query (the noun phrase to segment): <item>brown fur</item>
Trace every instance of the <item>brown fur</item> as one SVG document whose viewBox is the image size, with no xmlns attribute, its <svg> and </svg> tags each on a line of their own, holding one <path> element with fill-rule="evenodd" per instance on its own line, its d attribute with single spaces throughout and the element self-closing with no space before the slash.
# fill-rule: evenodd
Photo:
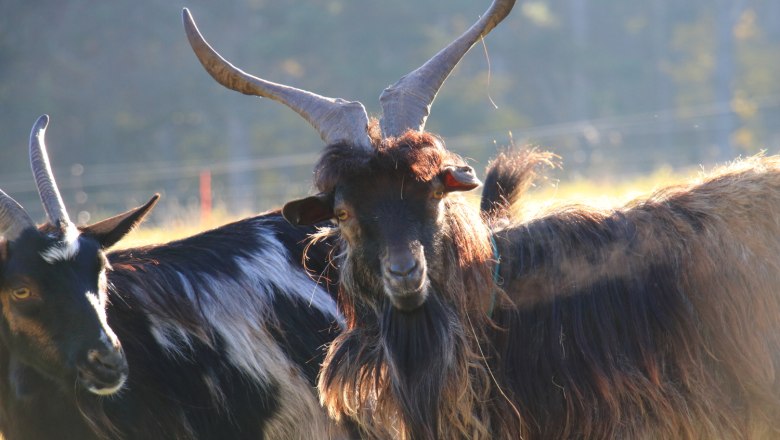
<svg viewBox="0 0 780 440">
<path fill-rule="evenodd" d="M 320 379 L 321 401 L 336 419 L 344 415 L 358 422 L 365 434 L 375 438 L 393 437 L 399 432 L 401 438 L 410 438 L 409 432 L 405 434 L 401 406 L 393 392 L 393 380 L 389 376 L 387 355 L 381 351 L 382 343 L 378 324 L 372 323 L 368 329 L 359 310 L 364 304 L 354 304 L 354 293 L 350 292 L 357 267 L 347 263 L 342 272 L 341 306 L 348 318 L 348 330 L 338 337 L 330 347 Z M 486 316 L 482 314 L 471 316 L 459 313 L 453 320 L 459 324 L 450 330 L 456 350 L 448 367 L 441 400 L 454 403 L 444 407 L 437 420 L 426 422 L 435 425 L 438 438 L 489 438 L 491 430 L 491 414 L 480 402 L 491 400 L 501 400 L 490 383 L 491 379 L 480 352 L 479 341 L 483 339 Z M 444 300 L 457 312 L 485 308 L 485 299 L 490 297 L 490 286 L 492 251 L 483 231 L 459 228 L 468 222 L 451 221 L 448 235 L 470 252 L 460 252 L 461 247 L 453 246 L 446 250 L 442 259 L 448 263 L 434 270 L 442 276 L 438 280 L 442 285 L 440 291 L 447 295 Z M 334 355 L 348 344 L 356 344 L 347 358 L 334 365 Z M 378 311 L 390 306 L 381 301 L 369 307 Z M 441 375 L 443 370 L 425 371 L 425 375 Z M 468 210 L 458 209 L 457 212 L 469 214 Z M 454 272 L 468 273 L 464 278 Z M 461 205 L 463 201 L 457 200 L 450 203 Z"/>
<path fill-rule="evenodd" d="M 9 293 L 3 293 L 0 297 L 0 301 L 2 304 L 2 314 L 10 332 L 19 336 L 26 338 L 31 345 L 38 347 L 42 356 L 46 358 L 48 362 L 55 364 L 59 364 L 62 360 L 60 353 L 52 339 L 49 333 L 42 324 L 35 320 L 22 315 L 15 314 L 13 311 L 12 300 Z"/>
<path fill-rule="evenodd" d="M 381 140 L 374 138 L 375 149 L 370 152 L 355 150 L 345 145 L 336 145 L 327 147 L 315 168 L 315 184 L 322 193 L 330 193 L 335 189 L 338 183 L 357 175 L 379 173 L 391 173 L 395 170 L 409 170 L 412 177 L 421 182 L 428 182 L 436 176 L 444 165 L 463 165 L 464 161 L 459 156 L 444 149 L 441 140 L 430 134 L 410 130 L 401 137 Z"/>
<path fill-rule="evenodd" d="M 648 302 L 666 302 L 655 306 L 665 310 L 635 313 L 618 309 L 584 310 L 579 313 L 596 313 L 592 321 L 604 320 L 600 326 L 580 335 L 561 328 L 559 351 L 590 350 L 585 356 L 600 360 L 584 361 L 577 370 L 575 360 L 547 373 L 563 397 L 563 407 L 546 410 L 560 416 L 555 426 L 539 405 L 525 402 L 533 422 L 524 431 L 528 438 L 774 438 L 780 435 L 780 381 L 775 373 L 780 364 L 780 228 L 780 158 L 754 157 L 715 171 L 696 183 L 670 187 L 611 213 L 578 208 L 559 209 L 529 223 L 510 226 L 496 233 L 504 260 L 505 288 L 519 311 L 548 310 L 548 306 L 606 294 L 609 288 L 621 293 L 620 282 L 635 283 L 626 294 L 643 290 Z M 636 364 L 622 364 L 620 358 L 610 359 L 620 345 L 615 337 L 639 343 Z M 512 252 L 512 248 L 530 239 L 547 254 Z M 627 335 L 619 335 L 620 324 L 611 323 L 620 312 L 636 318 L 625 322 Z M 624 239 L 608 240 L 606 230 L 625 229 Z M 577 339 L 602 346 L 582 345 Z"/>
<path fill-rule="evenodd" d="M 443 376 L 439 400 L 451 403 L 441 407 L 434 420 L 423 420 L 432 427 L 427 438 L 490 438 L 495 432 L 516 433 L 519 425 L 516 417 L 497 417 L 481 402 L 490 401 L 494 407 L 512 407 L 492 384 L 491 373 L 485 362 L 480 345 L 486 341 L 485 329 L 490 327 L 485 313 L 469 315 L 468 311 L 486 310 L 493 291 L 491 281 L 494 258 L 487 230 L 478 213 L 471 210 L 460 195 L 451 194 L 445 202 L 446 213 L 439 238 L 446 243 L 434 259 L 430 269 L 444 308 L 455 313 L 448 322 L 446 345 L 452 348 L 441 368 L 422 371 L 420 381 L 426 383 L 437 382 L 433 376 Z M 351 248 L 342 242 L 343 256 L 337 257 L 341 270 L 340 307 L 347 318 L 349 330 L 338 337 L 331 346 L 320 379 L 322 402 L 336 418 L 346 416 L 356 421 L 367 436 L 378 438 L 396 437 L 413 438 L 405 424 L 404 404 L 397 392 L 398 378 L 389 372 L 392 364 L 383 345 L 380 315 L 388 313 L 390 307 L 382 297 L 367 302 L 360 292 L 378 290 L 379 286 L 367 286 L 363 265 L 350 255 Z M 431 135 L 409 132 L 401 138 L 382 141 L 373 155 L 358 155 L 338 147 L 328 147 L 316 170 L 317 182 L 320 191 L 330 192 L 343 181 L 402 170 L 419 182 L 430 182 L 445 164 L 463 165 L 462 159 L 444 149 L 440 141 Z M 321 235 L 326 236 L 336 232 L 330 229 Z M 366 314 L 378 316 L 366 320 Z"/>
<path fill-rule="evenodd" d="M 362 253 L 366 243 L 343 243 L 337 262 L 342 268 L 341 307 L 348 319 L 348 329 L 331 346 L 320 376 L 321 399 L 333 416 L 354 418 L 367 436 L 378 438 L 597 438 L 768 439 L 780 436 L 780 296 L 780 158 L 755 157 L 716 171 L 697 183 L 669 188 L 615 211 L 604 212 L 578 207 L 560 209 L 525 223 L 512 224 L 511 219 L 494 233 L 500 252 L 504 295 L 491 281 L 494 261 L 487 227 L 476 211 L 454 194 L 448 195 L 438 225 L 436 250 L 426 250 L 430 281 L 437 288 L 418 313 L 434 323 L 419 327 L 412 318 L 395 316 Z M 433 138 L 418 134 L 380 143 L 373 154 L 353 154 L 337 147 L 328 147 L 316 171 L 318 188 L 328 194 L 359 181 L 369 198 L 377 181 L 398 182 L 405 174 L 422 183 L 456 158 Z M 393 325 L 408 325 L 402 338 L 410 348 L 421 344 L 433 353 L 405 376 L 393 372 L 399 355 L 390 349 L 399 335 L 382 330 L 388 316 Z M 492 320 L 484 313 L 493 294 L 499 299 Z M 428 411 L 425 401 L 431 392 L 439 392 L 438 405 Z M 409 413 L 409 408 L 419 408 L 424 414 Z"/>
<path fill-rule="evenodd" d="M 512 214 L 510 209 L 518 209 L 521 203 L 521 199 L 534 184 L 536 180 L 544 176 L 542 171 L 548 168 L 556 168 L 560 166 L 560 157 L 553 153 L 532 148 L 525 148 L 521 149 L 511 149 L 500 153 L 488 166 L 486 179 L 482 190 L 481 211 L 492 221 L 497 221 L 502 218 L 509 218 Z"/>
</svg>

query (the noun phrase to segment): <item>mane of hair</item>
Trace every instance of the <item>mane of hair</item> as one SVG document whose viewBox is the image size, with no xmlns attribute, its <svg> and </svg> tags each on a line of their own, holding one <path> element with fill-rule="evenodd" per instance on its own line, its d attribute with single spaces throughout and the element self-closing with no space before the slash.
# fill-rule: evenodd
<svg viewBox="0 0 780 440">
<path fill-rule="evenodd" d="M 440 172 L 442 165 L 465 165 L 463 159 L 443 147 L 442 141 L 433 135 L 428 133 L 410 130 L 398 138 L 388 138 L 380 141 L 375 139 L 375 146 L 371 151 L 359 150 L 340 144 L 332 145 L 325 148 L 321 157 L 315 167 L 314 183 L 321 192 L 331 192 L 340 181 L 360 173 L 391 173 L 396 170 L 407 170 L 420 182 L 430 181 Z"/>
</svg>

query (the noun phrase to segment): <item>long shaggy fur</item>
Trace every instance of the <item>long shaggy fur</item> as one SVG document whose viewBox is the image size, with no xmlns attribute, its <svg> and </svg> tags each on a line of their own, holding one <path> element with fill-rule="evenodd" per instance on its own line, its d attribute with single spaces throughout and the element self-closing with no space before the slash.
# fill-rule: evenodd
<svg viewBox="0 0 780 440">
<path fill-rule="evenodd" d="M 480 205 L 480 209 L 487 218 L 491 219 L 508 218 L 511 214 L 510 209 L 517 209 L 521 202 L 521 198 L 535 182 L 545 168 L 555 168 L 559 166 L 559 157 L 553 153 L 532 148 L 524 149 L 502 151 L 492 162 L 487 169 Z"/>
<path fill-rule="evenodd" d="M 574 207 L 557 210 L 523 224 L 510 222 L 493 232 L 501 259 L 500 287 L 490 282 L 494 264 L 488 229 L 476 210 L 451 194 L 445 203 L 436 250 L 425 250 L 435 294 L 409 317 L 392 311 L 380 287 L 373 284 L 357 248 L 343 243 L 337 263 L 343 270 L 339 303 L 347 318 L 347 328 L 330 347 L 320 378 L 321 399 L 333 415 L 353 418 L 370 437 L 572 439 L 579 438 L 772 439 L 780 435 L 780 279 L 780 159 L 755 157 L 719 169 L 693 184 L 666 189 L 609 213 Z M 380 152 L 360 163 L 329 162 L 327 152 L 317 171 L 323 192 L 338 186 L 345 173 L 390 156 Z M 427 160 L 431 151 L 402 155 L 404 149 L 445 151 L 429 139 L 405 143 L 402 137 L 393 148 L 405 159 L 394 162 L 412 176 L 415 157 L 426 157 L 422 170 L 432 163 L 447 164 L 451 156 L 438 162 Z M 497 297 L 491 320 L 486 313 L 492 295 Z M 507 187 L 523 187 L 522 183 L 507 181 Z"/>
<path fill-rule="evenodd" d="M 485 332 L 490 326 L 484 313 L 468 315 L 468 310 L 486 310 L 493 288 L 491 284 L 493 255 L 488 233 L 477 212 L 470 210 L 462 198 L 454 196 L 445 201 L 447 214 L 438 237 L 440 246 L 425 253 L 427 260 L 436 264 L 431 269 L 431 281 L 438 296 L 430 298 L 420 309 L 411 314 L 397 312 L 385 298 L 381 286 L 373 282 L 359 255 L 350 255 L 354 250 L 342 243 L 342 252 L 336 263 L 341 270 L 340 306 L 347 319 L 347 331 L 338 336 L 329 349 L 320 378 L 321 400 L 336 418 L 346 416 L 356 421 L 366 436 L 378 438 L 490 438 L 493 432 L 514 433 L 518 426 L 515 418 L 494 417 L 484 402 L 500 407 L 512 406 L 491 383 L 490 371 L 482 356 L 480 344 L 485 342 Z M 462 160 L 442 147 L 439 141 L 427 134 L 411 133 L 397 140 L 385 141 L 373 156 L 342 156 L 337 147 L 327 149 L 317 169 L 319 188 L 325 192 L 346 176 L 390 172 L 395 169 L 411 170 L 411 175 L 420 182 L 430 180 L 444 164 L 461 164 Z"/>
<path fill-rule="evenodd" d="M 527 417 L 523 433 L 530 438 L 778 438 L 780 431 L 780 292 L 780 158 L 753 157 L 711 172 L 698 183 L 668 188 L 613 212 L 600 212 L 579 208 L 562 209 L 527 223 L 510 226 L 495 233 L 502 256 L 502 275 L 512 303 L 504 306 L 496 316 L 496 323 L 507 331 L 495 334 L 496 349 L 503 359 L 496 369 Z"/>
</svg>

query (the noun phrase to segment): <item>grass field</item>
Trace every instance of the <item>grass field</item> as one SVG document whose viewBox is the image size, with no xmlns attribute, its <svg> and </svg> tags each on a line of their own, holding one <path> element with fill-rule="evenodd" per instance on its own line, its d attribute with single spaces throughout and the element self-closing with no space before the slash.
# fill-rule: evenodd
<svg viewBox="0 0 780 440">
<path fill-rule="evenodd" d="M 540 180 L 535 187 L 530 190 L 523 203 L 523 215 L 531 217 L 553 207 L 571 204 L 584 204 L 606 209 L 610 207 L 619 206 L 630 200 L 669 184 L 681 182 L 696 176 L 699 170 L 691 170 L 687 172 L 674 172 L 669 168 L 663 168 L 645 176 L 631 179 L 617 180 L 613 179 L 593 180 L 580 180 L 561 182 L 551 178 Z M 125 248 L 157 243 L 163 243 L 195 234 L 240 218 L 224 212 L 215 212 L 210 221 L 205 224 L 196 222 L 171 219 L 165 226 L 153 228 L 142 226 L 119 243 L 116 248 Z M 474 202 L 478 203 L 478 189 L 474 196 Z"/>
</svg>

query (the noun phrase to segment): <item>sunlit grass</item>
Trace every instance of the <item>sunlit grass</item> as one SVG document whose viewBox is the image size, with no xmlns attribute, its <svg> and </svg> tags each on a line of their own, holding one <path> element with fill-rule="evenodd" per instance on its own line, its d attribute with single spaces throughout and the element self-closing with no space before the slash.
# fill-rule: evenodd
<svg viewBox="0 0 780 440">
<path fill-rule="evenodd" d="M 522 212 L 528 218 L 557 207 L 575 204 L 589 206 L 601 209 L 608 209 L 621 206 L 632 200 L 648 195 L 661 188 L 671 185 L 688 181 L 700 175 L 700 170 L 696 169 L 685 171 L 674 171 L 669 167 L 663 167 L 650 174 L 633 178 L 616 179 L 609 177 L 602 179 L 580 179 L 562 182 L 552 179 L 544 179 L 537 183 L 533 189 L 528 192 L 522 203 Z"/>
<path fill-rule="evenodd" d="M 640 196 L 650 194 L 655 190 L 670 184 L 682 182 L 698 174 L 698 169 L 687 172 L 675 172 L 668 168 L 662 168 L 650 174 L 636 178 L 619 180 L 610 178 L 586 180 L 582 179 L 560 182 L 554 179 L 541 179 L 523 200 L 523 212 L 525 216 L 533 216 L 557 206 L 576 204 L 586 205 L 604 209 L 621 205 Z M 201 232 L 241 218 L 241 215 L 231 215 L 225 212 L 215 212 L 209 221 L 204 222 L 180 219 L 172 219 L 162 226 L 150 227 L 143 225 L 120 242 L 115 248 L 124 248 L 163 243 L 193 235 Z M 478 194 L 475 194 L 474 201 L 478 204 Z"/>
<path fill-rule="evenodd" d="M 238 215 L 232 216 L 222 211 L 218 211 L 213 213 L 210 219 L 206 221 L 196 220 L 172 219 L 166 222 L 164 226 L 150 227 L 143 224 L 120 241 L 113 249 L 118 249 L 129 248 L 152 244 L 160 244 L 191 236 L 196 234 L 242 218 L 242 216 Z"/>
</svg>

